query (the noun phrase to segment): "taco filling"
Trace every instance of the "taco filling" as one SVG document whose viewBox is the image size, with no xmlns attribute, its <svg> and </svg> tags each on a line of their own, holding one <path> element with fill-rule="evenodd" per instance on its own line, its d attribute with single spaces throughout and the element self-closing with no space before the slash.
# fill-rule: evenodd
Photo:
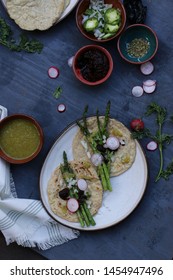
<svg viewBox="0 0 173 280">
<path fill-rule="evenodd" d="M 47 190 L 49 203 L 53 213 L 66 220 L 72 222 L 80 222 L 82 227 L 86 226 L 95 225 L 95 222 L 93 217 L 101 206 L 102 202 L 102 198 L 103 192 L 101 183 L 95 170 L 90 162 L 81 160 L 79 161 L 72 161 L 68 162 L 66 153 L 64 151 L 63 155 L 64 163 L 57 167 L 53 173 L 48 183 L 48 188 Z"/>
<path fill-rule="evenodd" d="M 75 160 L 81 159 L 84 160 L 90 160 L 95 168 L 102 183 L 103 189 L 111 191 L 112 189 L 110 182 L 110 177 L 116 176 L 121 174 L 130 168 L 133 163 L 135 159 L 136 153 L 136 145 L 135 141 L 131 136 L 130 131 L 120 122 L 116 120 L 109 117 L 110 106 L 110 102 L 108 102 L 106 110 L 105 116 L 99 116 L 97 111 L 96 117 L 90 117 L 86 118 L 87 109 L 86 108 L 81 122 L 77 122 L 79 129 L 74 138 L 73 143 L 73 155 Z"/>
</svg>

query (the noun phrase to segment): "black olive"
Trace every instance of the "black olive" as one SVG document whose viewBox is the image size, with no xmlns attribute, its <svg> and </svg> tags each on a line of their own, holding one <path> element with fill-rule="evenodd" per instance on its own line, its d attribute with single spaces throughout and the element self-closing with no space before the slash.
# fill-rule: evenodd
<svg viewBox="0 0 173 280">
<path fill-rule="evenodd" d="M 97 144 L 97 150 L 101 152 L 101 153 L 105 153 L 106 152 L 106 148 L 104 148 L 104 146 L 100 144 Z"/>
<path fill-rule="evenodd" d="M 79 189 L 78 192 L 78 196 L 79 198 L 84 195 L 84 191 L 83 191 Z"/>
<path fill-rule="evenodd" d="M 69 189 L 67 188 L 65 188 L 60 191 L 59 192 L 59 197 L 64 200 L 67 200 L 69 196 Z"/>
<path fill-rule="evenodd" d="M 105 156 L 104 158 L 104 163 L 107 164 L 109 163 L 109 161 Z"/>
<path fill-rule="evenodd" d="M 78 199 L 79 204 L 82 204 L 86 201 L 87 197 L 86 195 L 81 195 Z"/>
</svg>

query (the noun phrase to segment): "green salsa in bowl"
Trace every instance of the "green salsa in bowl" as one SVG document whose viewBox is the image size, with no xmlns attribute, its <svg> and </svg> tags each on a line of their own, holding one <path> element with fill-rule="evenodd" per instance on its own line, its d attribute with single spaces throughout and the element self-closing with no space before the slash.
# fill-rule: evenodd
<svg viewBox="0 0 173 280">
<path fill-rule="evenodd" d="M 37 156 L 41 149 L 43 144 L 43 133 L 42 129 L 36 120 L 29 116 L 21 114 L 15 114 L 17 115 L 12 115 L 5 118 L 0 122 L 0 157 L 1 157 L 10 163 L 17 164 L 25 163 L 30 161 Z"/>
</svg>

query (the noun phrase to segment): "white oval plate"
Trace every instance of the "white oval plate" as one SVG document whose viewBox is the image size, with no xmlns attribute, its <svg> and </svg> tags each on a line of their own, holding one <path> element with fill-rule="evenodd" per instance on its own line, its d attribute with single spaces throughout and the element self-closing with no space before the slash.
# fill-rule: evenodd
<svg viewBox="0 0 173 280">
<path fill-rule="evenodd" d="M 40 193 L 42 202 L 49 215 L 54 219 L 64 225 L 76 229 L 90 231 L 103 229 L 109 227 L 118 223 L 127 217 L 136 207 L 139 203 L 142 198 L 145 191 L 148 177 L 148 169 L 146 159 L 140 144 L 136 141 L 136 156 L 135 161 L 129 170 L 128 170 L 119 176 L 111 178 L 111 183 L 113 188 L 113 192 L 105 192 L 103 196 L 103 201 L 102 206 L 94 217 L 97 225 L 84 228 L 81 227 L 80 223 L 75 223 L 67 221 L 59 217 L 53 213 L 51 209 L 48 201 L 47 190 L 48 181 L 56 167 L 63 161 L 62 155 L 63 151 L 67 151 L 68 159 L 73 161 L 72 146 L 73 139 L 78 129 L 77 123 L 73 123 L 65 129 L 62 133 L 58 138 L 50 150 L 45 160 L 41 170 L 40 179 Z"/>
<path fill-rule="evenodd" d="M 64 19 L 73 9 L 79 1 L 80 0 L 70 0 L 70 2 L 66 9 L 64 11 L 59 19 L 56 23 L 57 23 Z M 1 0 L 1 1 L 4 6 L 5 8 L 6 6 L 6 0 Z"/>
</svg>

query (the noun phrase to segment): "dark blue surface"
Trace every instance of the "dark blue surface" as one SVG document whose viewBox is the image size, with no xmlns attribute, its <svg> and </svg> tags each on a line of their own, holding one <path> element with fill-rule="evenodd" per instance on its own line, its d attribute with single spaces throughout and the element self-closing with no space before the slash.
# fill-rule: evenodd
<svg viewBox="0 0 173 280">
<path fill-rule="evenodd" d="M 92 42 L 83 37 L 76 27 L 75 20 L 75 10 L 64 20 L 46 32 L 28 32 L 29 35 L 38 39 L 44 43 L 44 48 L 41 54 L 14 53 L 0 45 L 0 104 L 8 108 L 9 114 L 20 113 L 31 115 L 42 125 L 45 137 L 43 149 L 37 158 L 28 164 L 11 167 L 19 197 L 34 198 L 39 199 L 39 174 L 46 155 L 60 132 L 70 123 L 81 116 L 84 107 L 88 102 L 91 115 L 95 113 L 97 106 L 102 114 L 109 99 L 112 103 L 111 112 L 112 116 L 121 121 L 128 127 L 131 119 L 141 116 L 145 111 L 147 105 L 154 101 L 167 108 L 168 114 L 172 115 L 173 97 L 172 85 L 173 69 L 173 39 L 172 26 L 173 4 L 171 0 L 159 1 L 149 1 L 142 1 L 147 5 L 148 11 L 146 23 L 157 32 L 159 43 L 159 49 L 153 61 L 156 70 L 148 78 L 157 79 L 157 90 L 151 95 L 144 94 L 141 98 L 132 97 L 131 90 L 133 86 L 142 84 L 146 77 L 140 73 L 139 66 L 131 65 L 122 60 L 118 54 L 115 40 L 103 45 L 111 52 L 114 63 L 114 70 L 109 80 L 104 84 L 94 88 L 83 85 L 77 80 L 66 62 L 81 47 Z M 154 184 L 159 165 L 159 155 L 157 151 L 152 153 L 145 150 L 146 140 L 141 142 L 146 153 L 149 169 L 149 178 L 146 191 L 139 205 L 129 217 L 117 225 L 101 231 L 93 232 L 81 232 L 79 238 L 62 245 L 39 253 L 50 259 L 155 259 L 173 259 L 173 176 L 167 181 L 161 180 Z M 8 16 L 2 5 L 0 5 L 0 16 L 4 17 L 13 29 L 15 34 L 19 34 L 21 31 Z M 54 81 L 47 76 L 47 70 L 52 65 L 56 65 L 60 70 L 60 77 Z M 172 143 L 164 152 L 165 167 L 173 157 Z M 52 96 L 56 86 L 62 86 L 63 91 L 61 97 L 57 100 Z M 66 113 L 61 114 L 56 111 L 58 103 L 65 103 L 67 107 Z M 153 129 L 154 120 L 147 118 L 145 122 L 148 128 Z M 171 133 L 173 126 L 168 122 L 164 128 L 166 133 Z"/>
</svg>

